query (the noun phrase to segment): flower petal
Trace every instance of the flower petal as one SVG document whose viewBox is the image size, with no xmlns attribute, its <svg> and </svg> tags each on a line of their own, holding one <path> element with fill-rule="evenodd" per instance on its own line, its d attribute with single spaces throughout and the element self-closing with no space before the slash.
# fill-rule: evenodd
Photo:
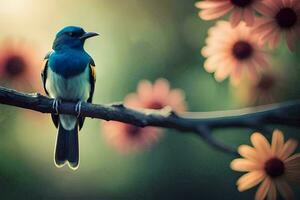
<svg viewBox="0 0 300 200">
<path fill-rule="evenodd" d="M 228 76 L 232 70 L 231 60 L 229 59 L 225 59 L 227 60 L 223 60 L 222 63 L 219 63 L 219 66 L 216 70 L 215 75 L 214 73 L 215 80 L 219 82 L 223 81 L 227 76 L 228 78 Z"/>
<path fill-rule="evenodd" d="M 275 181 L 276 187 L 284 199 L 288 199 L 289 200 L 294 199 L 294 195 L 292 190 L 290 186 L 288 184 L 284 179 L 279 179 Z"/>
<path fill-rule="evenodd" d="M 300 153 L 299 153 L 292 156 L 285 160 L 284 165 L 285 163 L 285 172 L 288 179 L 297 183 L 300 184 Z"/>
<path fill-rule="evenodd" d="M 175 109 L 173 110 L 177 112 L 182 112 L 186 110 L 187 109 L 186 106 L 187 108 L 185 101 L 185 94 L 182 90 L 178 89 L 174 89 L 170 91 L 169 98 L 169 105 L 173 108 L 171 109 Z"/>
<path fill-rule="evenodd" d="M 199 12 L 199 17 L 203 19 L 204 20 L 211 20 L 215 19 L 224 15 L 228 12 L 233 8 L 232 5 L 228 4 L 229 5 L 218 6 L 220 7 L 209 9 L 203 10 Z"/>
<path fill-rule="evenodd" d="M 255 60 L 261 68 L 269 68 L 270 66 L 266 59 L 267 59 L 268 56 L 263 54 L 258 54 L 255 56 Z"/>
<path fill-rule="evenodd" d="M 285 160 L 285 164 L 287 168 L 294 167 L 298 168 L 299 166 L 299 172 L 300 170 L 300 153 L 298 153 L 294 155 Z"/>
<path fill-rule="evenodd" d="M 278 11 L 282 6 L 283 8 L 283 5 L 282 0 L 274 0 L 276 1 L 269 0 L 268 3 L 268 5 L 264 4 L 267 6 L 273 11 L 274 11 L 274 13 L 278 12 Z"/>
<path fill-rule="evenodd" d="M 282 159 L 283 160 L 287 159 L 295 150 L 298 144 L 296 140 L 290 139 L 289 139 L 284 145 L 281 151 L 279 152 L 278 157 Z"/>
<path fill-rule="evenodd" d="M 275 183 L 274 184 L 271 180 L 269 190 L 267 195 L 267 199 L 270 200 L 276 200 L 277 196 L 277 193 Z"/>
<path fill-rule="evenodd" d="M 230 22 L 232 27 L 236 27 L 240 22 L 242 18 L 242 10 L 238 9 L 234 9 L 230 17 Z"/>
<path fill-rule="evenodd" d="M 259 66 L 257 66 L 257 64 L 254 59 L 249 59 L 247 65 L 246 64 L 250 80 L 255 83 L 256 82 L 259 80 L 259 71 L 258 73 Z"/>
<path fill-rule="evenodd" d="M 293 30 L 289 30 L 286 34 L 286 39 L 288 47 L 291 51 L 294 51 L 295 50 L 295 46 L 296 44 L 295 43 L 297 36 L 295 31 Z"/>
<path fill-rule="evenodd" d="M 274 29 L 274 22 L 272 20 L 266 19 L 261 20 L 263 19 L 259 20 L 257 20 L 257 22 L 255 26 L 252 31 L 253 33 L 257 34 L 261 34 L 266 32 L 270 29 Z"/>
<path fill-rule="evenodd" d="M 150 81 L 146 80 L 141 80 L 143 81 L 140 81 L 137 88 L 137 92 L 139 97 L 142 102 L 147 101 L 151 98 L 152 94 L 152 85 Z"/>
<path fill-rule="evenodd" d="M 289 0 L 282 0 L 284 6 L 290 7 L 291 5 L 291 1 Z"/>
<path fill-rule="evenodd" d="M 247 145 L 241 145 L 240 147 L 239 145 L 238 152 L 239 154 L 247 159 L 254 161 L 258 161 L 260 157 L 259 156 L 256 150 L 255 148 L 254 150 L 254 148 Z"/>
<path fill-rule="evenodd" d="M 238 188 L 239 191 L 241 192 L 251 188 L 255 186 L 265 178 L 265 174 L 264 171 L 253 171 L 246 174 L 239 178 L 237 182 Z"/>
<path fill-rule="evenodd" d="M 231 163 L 230 165 L 231 169 L 237 171 L 246 172 L 251 171 L 258 170 L 262 167 L 261 166 L 259 163 L 245 159 L 239 158 L 238 159 L 234 159 Z"/>
<path fill-rule="evenodd" d="M 270 37 L 269 45 L 270 49 L 273 49 L 278 45 L 280 37 L 281 36 L 280 33 L 279 33 L 275 31 L 274 32 L 271 38 Z"/>
<path fill-rule="evenodd" d="M 206 71 L 211 73 L 212 72 L 216 71 L 216 70 L 218 67 L 220 62 L 221 62 L 225 59 L 226 59 L 225 55 L 221 54 L 222 55 L 217 55 L 211 56 L 205 61 L 204 66 L 204 67 Z"/>
<path fill-rule="evenodd" d="M 195 6 L 200 9 L 206 9 L 219 7 L 225 5 L 229 3 L 226 1 L 200 1 L 196 3 Z"/>
<path fill-rule="evenodd" d="M 265 16 L 272 17 L 274 15 L 274 11 L 269 7 L 262 3 L 257 3 L 259 4 L 255 4 L 254 7 L 258 12 Z"/>
<path fill-rule="evenodd" d="M 133 93 L 131 93 L 127 95 L 124 100 L 124 105 L 130 108 L 136 109 L 137 108 L 141 108 L 142 106 L 137 95 Z"/>
<path fill-rule="evenodd" d="M 236 64 L 236 66 L 232 71 L 230 75 L 230 83 L 235 86 L 236 86 L 240 83 L 242 74 L 242 68 L 241 66 L 237 66 L 240 64 Z"/>
<path fill-rule="evenodd" d="M 283 133 L 279 130 L 274 130 L 272 138 L 272 143 L 271 147 L 273 155 L 278 155 L 282 148 L 283 148 L 284 142 L 284 138 Z"/>
<path fill-rule="evenodd" d="M 271 148 L 269 143 L 265 137 L 260 133 L 256 132 L 251 135 L 251 141 L 253 145 L 257 150 L 260 155 L 261 155 L 263 159 L 267 159 L 271 157 Z"/>
<path fill-rule="evenodd" d="M 157 101 L 163 105 L 167 104 L 166 103 L 166 100 L 168 97 L 170 91 L 170 87 L 169 83 L 166 79 L 160 78 L 158 79 L 157 79 L 153 85 L 153 96 L 155 99 L 155 101 Z"/>
<path fill-rule="evenodd" d="M 246 22 L 247 26 L 253 26 L 255 18 L 254 17 L 254 13 L 252 9 L 248 8 L 244 10 L 243 15 L 244 21 Z"/>
<path fill-rule="evenodd" d="M 270 180 L 269 178 L 265 178 L 265 179 L 261 184 L 258 189 L 255 195 L 255 200 L 264 200 L 268 192 L 270 185 Z"/>
</svg>

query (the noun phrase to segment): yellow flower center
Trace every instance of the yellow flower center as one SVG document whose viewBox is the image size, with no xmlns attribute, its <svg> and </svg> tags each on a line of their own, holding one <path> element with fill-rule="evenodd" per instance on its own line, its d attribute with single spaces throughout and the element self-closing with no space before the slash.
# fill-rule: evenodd
<svg viewBox="0 0 300 200">
<path fill-rule="evenodd" d="M 231 0 L 231 3 L 235 5 L 236 6 L 241 7 L 245 7 L 252 3 L 253 0 Z"/>
<path fill-rule="evenodd" d="M 235 43 L 233 47 L 232 52 L 235 58 L 239 60 L 243 60 L 248 58 L 252 55 L 253 51 L 253 48 L 248 42 L 244 41 L 239 41 Z"/>
<path fill-rule="evenodd" d="M 279 26 L 284 29 L 288 29 L 292 27 L 296 24 L 297 20 L 297 15 L 295 11 L 291 8 L 287 7 L 283 8 L 281 8 L 277 14 L 276 13 L 276 17 L 275 15 L 276 21 Z"/>
<path fill-rule="evenodd" d="M 26 65 L 25 60 L 21 57 L 17 55 L 14 55 L 7 58 L 4 64 L 4 68 L 7 75 L 11 78 L 16 77 L 20 75 L 25 71 Z"/>
<path fill-rule="evenodd" d="M 264 166 L 265 171 L 270 177 L 274 178 L 280 176 L 284 173 L 285 169 L 284 163 L 279 159 L 277 158 L 273 158 L 269 160 L 265 163 L 265 168 Z"/>
</svg>

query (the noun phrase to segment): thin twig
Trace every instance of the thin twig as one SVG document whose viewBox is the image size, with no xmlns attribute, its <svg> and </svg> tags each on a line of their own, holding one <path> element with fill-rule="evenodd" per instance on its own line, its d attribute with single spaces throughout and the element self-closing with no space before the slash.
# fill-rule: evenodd
<svg viewBox="0 0 300 200">
<path fill-rule="evenodd" d="M 181 114 L 177 114 L 167 107 L 160 110 L 151 110 L 145 109 L 136 110 L 125 107 L 121 104 L 103 105 L 86 103 L 82 103 L 81 116 L 101 119 L 106 120 L 112 120 L 130 124 L 141 127 L 150 126 L 175 129 L 184 132 L 192 132 L 202 137 L 210 145 L 224 152 L 236 154 L 236 151 L 220 142 L 215 140 L 212 136 L 211 131 L 222 128 L 238 127 L 249 128 L 263 131 L 266 126 L 271 124 L 291 126 L 300 128 L 300 100 L 282 103 L 230 111 L 212 112 L 189 112 Z M 0 103 L 32 110 L 44 113 L 57 113 L 53 108 L 53 99 L 47 97 L 39 94 L 29 94 L 18 92 L 14 90 L 0 87 Z M 58 109 L 59 113 L 64 114 L 68 114 L 77 116 L 75 109 L 76 102 L 62 102 Z"/>
</svg>

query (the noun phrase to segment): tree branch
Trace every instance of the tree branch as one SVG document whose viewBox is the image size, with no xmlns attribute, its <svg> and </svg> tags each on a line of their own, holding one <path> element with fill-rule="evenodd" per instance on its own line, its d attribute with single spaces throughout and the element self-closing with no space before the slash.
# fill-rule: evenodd
<svg viewBox="0 0 300 200">
<path fill-rule="evenodd" d="M 210 145 L 224 152 L 236 154 L 236 151 L 213 138 L 211 132 L 212 130 L 222 128 L 237 127 L 250 128 L 258 130 L 264 130 L 265 126 L 273 124 L 291 126 L 300 128 L 300 100 L 282 103 L 230 111 L 212 112 L 189 112 L 182 114 L 177 114 L 167 107 L 160 110 L 152 110 L 146 109 L 134 110 L 126 107 L 121 104 L 103 105 L 86 103 L 82 103 L 81 116 L 86 117 L 97 118 L 105 120 L 112 120 L 135 125 L 140 127 L 151 126 L 175 129 L 184 132 L 192 132 L 202 137 Z M 11 89 L 0 87 L 0 103 L 32 110 L 44 113 L 55 113 L 56 111 L 53 107 L 53 99 L 47 97 L 36 93 L 32 94 L 21 93 Z M 76 102 L 62 102 L 59 107 L 58 111 L 62 114 L 68 114 L 77 116 L 75 109 Z"/>
</svg>

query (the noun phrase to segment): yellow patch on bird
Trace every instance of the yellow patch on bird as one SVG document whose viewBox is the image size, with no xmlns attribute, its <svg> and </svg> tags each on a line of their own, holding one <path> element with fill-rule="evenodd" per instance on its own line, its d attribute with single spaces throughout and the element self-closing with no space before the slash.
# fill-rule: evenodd
<svg viewBox="0 0 300 200">
<path fill-rule="evenodd" d="M 91 74 L 94 79 L 95 82 L 96 79 L 96 67 L 91 65 L 90 64 Z"/>
</svg>

